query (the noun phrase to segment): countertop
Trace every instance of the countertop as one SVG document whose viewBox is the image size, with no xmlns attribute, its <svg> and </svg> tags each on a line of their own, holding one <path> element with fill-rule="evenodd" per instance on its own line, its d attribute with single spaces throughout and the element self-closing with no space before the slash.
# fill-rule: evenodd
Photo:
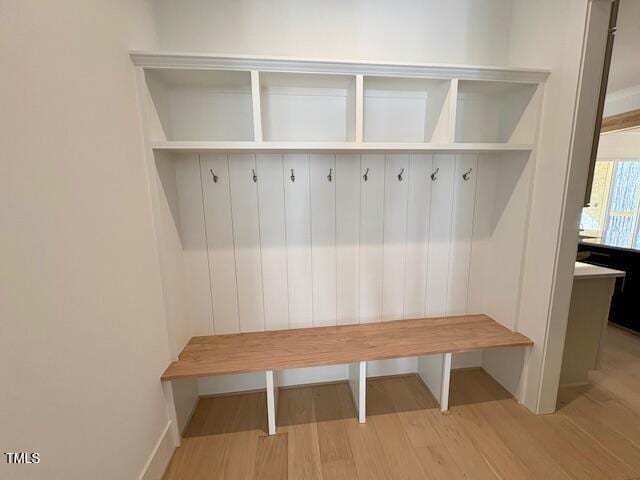
<svg viewBox="0 0 640 480">
<path fill-rule="evenodd" d="M 581 262 L 575 262 L 574 278 L 578 279 L 599 278 L 605 278 L 609 277 L 613 278 L 626 276 L 624 271 L 617 270 Z"/>
</svg>

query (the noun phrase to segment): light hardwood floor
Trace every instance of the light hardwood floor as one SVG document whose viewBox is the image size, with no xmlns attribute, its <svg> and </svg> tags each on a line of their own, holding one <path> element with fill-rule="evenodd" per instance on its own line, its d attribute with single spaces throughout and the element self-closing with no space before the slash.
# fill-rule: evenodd
<svg viewBox="0 0 640 480">
<path fill-rule="evenodd" d="M 166 474 L 165 479 L 348 479 L 640 479 L 640 338 L 610 326 L 600 371 L 593 372 L 590 386 L 560 389 L 558 414 L 536 416 L 518 404 L 484 372 L 479 370 L 457 371 L 452 374 L 450 415 L 441 415 L 434 399 L 416 376 L 368 380 L 367 424 L 358 424 L 347 384 L 338 384 L 281 390 L 278 417 L 279 434 L 267 437 L 264 393 L 258 393 L 202 399 L 187 430 L 182 446 L 177 450 Z"/>
</svg>

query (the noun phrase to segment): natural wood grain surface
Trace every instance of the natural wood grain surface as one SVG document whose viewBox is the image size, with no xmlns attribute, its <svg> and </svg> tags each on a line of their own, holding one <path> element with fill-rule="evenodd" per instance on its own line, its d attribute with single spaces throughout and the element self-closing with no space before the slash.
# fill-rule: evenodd
<svg viewBox="0 0 640 480">
<path fill-rule="evenodd" d="M 183 350 L 178 361 L 173 362 L 162 375 L 163 380 L 230 374 L 347 363 L 365 360 L 374 360 L 452 352 L 461 352 L 500 347 L 524 346 L 533 343 L 523 335 L 509 330 L 485 315 L 467 315 L 462 316 L 407 320 L 367 324 L 209 336 L 194 337 Z"/>
<path fill-rule="evenodd" d="M 602 123 L 601 132 L 608 132 L 640 126 L 640 109 L 636 109 L 628 112 L 607 117 L 603 119 Z"/>
<path fill-rule="evenodd" d="M 640 412 L 633 389 L 640 390 L 640 377 L 632 374 L 640 368 L 640 338 L 610 327 L 602 370 L 598 372 L 597 384 L 560 389 L 558 414 L 536 416 L 520 405 L 501 387 L 482 370 L 454 371 L 451 377 L 451 415 L 441 416 L 436 402 L 417 376 L 390 377 L 368 380 L 368 423 L 359 425 L 347 383 L 281 390 L 278 422 L 281 433 L 270 437 L 265 434 L 264 392 L 202 399 L 181 445 L 176 451 L 164 479 L 297 479 L 311 478 L 363 480 L 376 479 L 534 479 L 640 479 Z"/>
</svg>

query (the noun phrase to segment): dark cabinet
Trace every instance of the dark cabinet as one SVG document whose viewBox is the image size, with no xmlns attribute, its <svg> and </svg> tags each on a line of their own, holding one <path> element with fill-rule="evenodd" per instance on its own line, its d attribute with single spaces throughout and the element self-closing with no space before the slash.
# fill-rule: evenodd
<svg viewBox="0 0 640 480">
<path fill-rule="evenodd" d="M 622 249 L 584 243 L 579 243 L 578 252 L 589 252 L 589 256 L 582 261 L 587 263 L 611 268 L 625 272 L 625 277 L 617 279 L 609 315 L 610 322 L 640 333 L 640 251 Z"/>
</svg>

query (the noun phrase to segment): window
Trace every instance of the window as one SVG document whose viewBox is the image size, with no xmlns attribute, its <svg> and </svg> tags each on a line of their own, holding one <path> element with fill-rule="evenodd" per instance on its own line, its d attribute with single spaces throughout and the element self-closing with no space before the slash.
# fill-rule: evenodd
<svg viewBox="0 0 640 480">
<path fill-rule="evenodd" d="M 640 236 L 638 232 L 639 223 L 638 219 L 640 199 L 640 159 L 627 160 L 607 159 L 597 160 L 594 177 L 591 200 L 591 206 L 583 209 L 581 223 L 582 235 L 592 237 L 600 237 L 602 244 L 628 248 L 640 248 Z"/>
</svg>

